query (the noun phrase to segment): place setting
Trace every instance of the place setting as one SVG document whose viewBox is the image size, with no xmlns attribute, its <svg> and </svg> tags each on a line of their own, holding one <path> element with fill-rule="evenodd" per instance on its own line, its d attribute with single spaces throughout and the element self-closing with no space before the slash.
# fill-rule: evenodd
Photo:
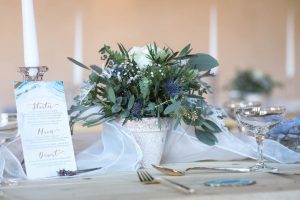
<svg viewBox="0 0 300 200">
<path fill-rule="evenodd" d="M 167 176 L 184 176 L 193 170 L 198 173 L 227 173 L 271 173 L 285 175 L 283 171 L 264 162 L 264 157 L 278 159 L 285 159 L 271 152 L 263 153 L 264 139 L 269 137 L 271 130 L 281 123 L 287 110 L 281 106 L 263 106 L 258 102 L 239 102 L 228 104 L 228 116 L 234 118 L 242 129 L 242 137 L 255 140 L 256 144 L 247 143 L 228 131 L 223 121 L 227 114 L 221 109 L 208 104 L 202 96 L 208 90 L 192 77 L 200 78 L 210 76 L 209 71 L 218 65 L 217 60 L 206 54 L 198 54 L 190 55 L 191 49 L 190 45 L 177 52 L 165 47 L 161 48 L 154 43 L 142 48 L 134 47 L 129 50 L 119 43 L 119 51 L 112 51 L 109 46 L 105 46 L 100 50 L 101 58 L 106 64 L 104 69 L 94 65 L 87 66 L 71 58 L 67 58 L 72 62 L 83 68 L 91 71 L 88 81 L 84 82 L 79 96 L 75 97 L 75 103 L 67 113 L 62 82 L 45 82 L 39 74 L 40 68 L 38 66 L 35 75 L 26 76 L 23 82 L 15 82 L 15 90 L 18 115 L 3 115 L 3 142 L 7 142 L 21 136 L 24 163 L 14 163 L 19 166 L 18 173 L 29 179 L 34 179 L 62 177 L 93 177 L 113 171 L 137 171 L 137 177 L 140 182 L 148 184 L 159 183 L 165 184 L 187 194 L 195 193 L 196 189 L 180 183 L 180 178 L 170 180 Z M 163 167 L 162 163 L 174 162 L 186 162 L 182 156 L 187 157 L 190 153 L 197 156 L 187 161 L 195 161 L 213 159 L 219 160 L 221 154 L 223 160 L 246 157 L 252 158 L 257 154 L 256 165 L 242 168 L 236 167 L 215 167 L 203 166 L 189 167 L 182 171 L 167 167 Z M 73 125 L 80 122 L 87 127 L 103 124 L 100 139 L 76 155 L 74 153 L 70 130 L 74 130 Z M 255 184 L 256 180 L 248 179 L 207 180 L 204 185 L 213 187 L 228 186 L 245 186 Z M 281 147 L 281 152 L 299 156 L 296 152 L 287 149 L 276 142 L 277 147 Z M 154 168 L 163 174 L 158 179 L 149 173 Z M 173 147 L 188 146 L 189 148 L 182 149 L 181 156 Z M 207 157 L 201 157 L 213 148 L 215 153 Z M 25 74 L 34 68 L 21 68 L 21 72 Z M 270 140 L 269 148 L 273 148 L 274 141 Z M 68 113 L 70 117 L 71 129 L 68 122 Z"/>
</svg>

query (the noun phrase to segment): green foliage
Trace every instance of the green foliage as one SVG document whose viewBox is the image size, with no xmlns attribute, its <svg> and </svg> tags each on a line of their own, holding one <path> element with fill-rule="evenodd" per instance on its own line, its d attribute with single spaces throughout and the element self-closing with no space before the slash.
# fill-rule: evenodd
<svg viewBox="0 0 300 200">
<path fill-rule="evenodd" d="M 150 86 L 149 80 L 145 77 L 143 77 L 139 82 L 139 86 L 141 94 L 142 94 L 142 98 L 145 99 L 147 98 L 150 92 L 149 89 L 149 84 Z"/>
<path fill-rule="evenodd" d="M 195 54 L 194 56 L 190 58 L 188 63 L 193 66 L 199 71 L 207 71 L 219 65 L 216 59 L 211 56 L 207 54 L 203 54 L 199 53 L 200 54 Z"/>
<path fill-rule="evenodd" d="M 175 102 L 167 106 L 164 111 L 164 115 L 167 115 L 173 112 L 178 109 L 179 109 L 179 108 L 181 104 L 181 103 L 182 102 L 178 101 L 176 102 Z"/>
<path fill-rule="evenodd" d="M 197 138 L 204 143 L 208 145 L 213 145 L 215 144 L 217 140 L 216 136 L 212 133 L 210 132 L 204 131 L 197 129 L 196 128 L 195 133 Z"/>
<path fill-rule="evenodd" d="M 77 104 L 72 106 L 70 112 L 72 125 L 78 121 L 85 121 L 84 125 L 90 127 L 101 123 L 119 118 L 123 119 L 125 124 L 128 120 L 137 120 L 148 117 L 171 117 L 176 120 L 175 127 L 179 125 L 182 120 L 188 125 L 197 126 L 196 134 L 197 138 L 207 144 L 213 144 L 217 141 L 214 134 L 220 131 L 218 127 L 213 121 L 208 120 L 211 111 L 204 97 L 210 90 L 209 85 L 203 82 L 202 78 L 213 76 L 209 71 L 218 65 L 218 62 L 212 57 L 206 54 L 191 54 L 191 45 L 187 45 L 178 53 L 167 47 L 159 48 L 155 43 L 138 50 L 134 48 L 127 50 L 122 44 L 118 44 L 119 51 L 112 50 L 109 46 L 105 45 L 99 51 L 101 58 L 104 62 L 104 68 L 93 65 L 87 66 L 71 58 L 68 59 L 81 67 L 92 71 L 87 82 L 83 87 L 84 93 L 75 98 Z M 84 115 L 85 112 L 90 111 L 91 108 L 100 108 L 88 115 Z"/>
<path fill-rule="evenodd" d="M 259 70 L 248 69 L 246 70 L 240 71 L 236 74 L 235 78 L 231 81 L 230 85 L 230 89 L 232 89 L 240 92 L 242 96 L 248 93 L 258 93 L 270 95 L 275 87 L 277 87 L 281 86 L 281 84 L 275 81 L 268 75 Z"/>
<path fill-rule="evenodd" d="M 133 107 L 135 99 L 134 95 L 132 95 L 131 97 L 130 95 L 129 101 L 127 107 L 128 111 L 129 110 Z"/>
<path fill-rule="evenodd" d="M 109 100 L 113 103 L 117 102 L 116 101 L 115 93 L 112 87 L 108 87 L 107 91 L 108 97 Z"/>
<path fill-rule="evenodd" d="M 75 59 L 68 57 L 67 57 L 70 61 L 79 66 L 85 69 L 89 69 L 88 70 L 90 69 L 85 65 L 80 62 L 75 60 Z"/>
</svg>

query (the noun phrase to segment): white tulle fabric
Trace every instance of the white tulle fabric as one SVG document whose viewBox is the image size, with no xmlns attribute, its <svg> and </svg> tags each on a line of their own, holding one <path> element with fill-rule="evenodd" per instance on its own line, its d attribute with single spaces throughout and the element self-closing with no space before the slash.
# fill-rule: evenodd
<svg viewBox="0 0 300 200">
<path fill-rule="evenodd" d="M 179 125 L 176 130 L 170 130 L 168 133 L 164 151 L 162 159 L 162 163 L 191 162 L 205 160 L 239 160 L 247 158 L 256 158 L 256 146 L 255 138 L 240 134 L 232 134 L 226 128 L 222 128 L 222 132 L 217 134 L 218 142 L 216 145 L 212 146 L 205 145 L 196 138 L 193 127 L 184 125 Z M 77 154 L 76 159 L 78 169 L 88 169 L 101 167 L 101 169 L 95 171 L 84 173 L 83 175 L 101 174 L 110 171 L 129 171 L 138 169 L 143 156 L 141 150 L 130 131 L 118 123 L 114 122 L 108 122 L 103 125 L 101 133 L 93 138 L 93 143 L 87 145 L 88 147 Z M 264 144 L 264 156 L 270 160 L 281 163 L 293 163 L 300 162 L 300 154 L 293 151 L 272 140 L 266 140 Z M 5 174 L 10 176 L 24 178 L 25 174 L 18 160 L 10 150 L 3 146 L 0 148 L 0 172 L 1 178 Z M 223 124 L 219 124 L 220 127 L 224 127 Z"/>
<path fill-rule="evenodd" d="M 182 125 L 175 130 L 169 130 L 163 156 L 162 163 L 191 162 L 205 160 L 239 160 L 247 158 L 251 158 L 255 159 L 257 146 L 254 138 L 239 134 L 234 135 L 223 128 L 223 132 L 216 134 L 219 142 L 214 146 L 209 146 L 202 143 L 195 137 L 194 128 L 189 126 Z M 101 133 L 101 137 L 92 145 L 77 155 L 77 163 L 79 169 L 85 169 L 99 167 L 104 167 L 101 169 L 90 173 L 90 174 L 99 173 L 104 173 L 107 171 L 112 171 L 135 170 L 139 168 L 139 164 L 142 158 L 142 152 L 131 134 L 129 130 L 117 123 L 112 122 L 105 124 Z M 267 140 L 266 139 L 264 149 L 264 156 L 270 160 L 281 163 L 291 163 L 300 162 L 300 154 L 290 150 L 275 141 Z"/>
<path fill-rule="evenodd" d="M 19 161 L 12 151 L 5 146 L 3 145 L 1 146 L 0 147 L 0 179 L 1 181 L 3 177 L 11 178 L 15 177 L 22 178 L 26 178 L 26 176 L 22 167 Z"/>
<path fill-rule="evenodd" d="M 86 149 L 81 152 L 76 156 L 76 160 L 78 169 L 86 169 L 102 167 L 101 169 L 93 172 L 94 173 L 104 172 L 108 171 L 129 171 L 137 169 L 143 156 L 140 148 L 129 131 L 117 123 L 109 123 L 107 122 L 104 126 L 101 134 L 101 138 L 97 139 L 96 142 Z"/>
</svg>

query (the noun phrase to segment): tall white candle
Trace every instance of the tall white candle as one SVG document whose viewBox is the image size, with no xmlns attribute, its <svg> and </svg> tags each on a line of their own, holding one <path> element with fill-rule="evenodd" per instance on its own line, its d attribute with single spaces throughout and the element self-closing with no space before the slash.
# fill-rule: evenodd
<svg viewBox="0 0 300 200">
<path fill-rule="evenodd" d="M 80 13 L 79 13 L 76 15 L 75 22 L 74 45 L 74 57 L 77 61 L 82 62 L 83 60 L 82 48 L 83 48 L 82 36 L 83 32 L 82 27 L 82 14 Z M 82 79 L 83 73 L 82 68 L 76 65 L 74 65 L 73 68 L 73 84 L 75 85 L 79 85 L 82 83 Z"/>
<path fill-rule="evenodd" d="M 293 10 L 289 10 L 287 16 L 286 36 L 286 76 L 289 78 L 293 78 L 295 75 L 295 34 L 294 14 Z"/>
<path fill-rule="evenodd" d="M 217 8 L 215 3 L 212 3 L 210 7 L 209 18 L 209 54 L 213 57 L 217 59 L 218 55 L 218 17 Z M 217 95 L 218 95 L 217 88 L 218 90 L 217 84 L 218 86 L 217 81 L 218 83 L 217 77 L 215 77 L 212 82 L 212 87 L 214 91 L 212 98 L 212 102 L 215 104 L 217 104 L 218 99 L 219 99 Z M 211 70 L 212 75 L 213 74 L 217 74 L 218 68 L 216 67 Z"/>
<path fill-rule="evenodd" d="M 33 4 L 33 0 L 22 0 L 22 9 L 23 29 L 23 34 L 24 62 L 26 67 L 40 66 L 39 65 L 39 57 L 37 39 L 36 28 L 35 24 L 34 11 Z"/>
<path fill-rule="evenodd" d="M 217 9 L 215 4 L 212 4 L 210 8 L 209 26 L 209 54 L 215 58 L 217 59 L 218 55 L 218 24 L 217 13 Z M 213 68 L 215 69 L 212 69 L 212 73 L 216 74 L 217 72 L 217 68 Z"/>
</svg>

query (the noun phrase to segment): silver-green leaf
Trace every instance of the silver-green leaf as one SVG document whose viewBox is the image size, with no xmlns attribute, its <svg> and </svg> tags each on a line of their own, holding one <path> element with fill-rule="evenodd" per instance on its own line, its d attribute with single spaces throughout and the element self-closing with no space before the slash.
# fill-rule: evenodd
<svg viewBox="0 0 300 200">
<path fill-rule="evenodd" d="M 113 113 L 117 113 L 121 111 L 121 109 L 122 109 L 120 105 L 115 104 L 115 105 L 112 106 L 112 111 Z"/>
<path fill-rule="evenodd" d="M 133 107 L 135 99 L 134 95 L 131 95 L 130 99 L 129 100 L 127 109 L 129 110 Z"/>
<path fill-rule="evenodd" d="M 90 65 L 90 68 L 94 71 L 100 75 L 101 73 L 102 75 L 102 70 L 103 72 L 102 68 L 96 65 Z"/>
<path fill-rule="evenodd" d="M 179 106 L 182 104 L 180 103 L 182 102 L 179 101 L 175 102 L 169 105 L 165 108 L 164 113 L 166 115 L 174 111 L 179 108 Z"/>
<path fill-rule="evenodd" d="M 112 88 L 113 87 L 109 87 L 107 90 L 108 98 L 111 102 L 115 103 L 116 101 L 116 99 L 114 91 Z"/>
<path fill-rule="evenodd" d="M 189 59 L 188 64 L 195 66 L 195 68 L 199 71 L 206 71 L 210 70 L 215 67 L 219 65 L 218 61 L 210 55 L 206 54 L 198 53 L 200 54 L 195 54 L 194 56 Z"/>
<path fill-rule="evenodd" d="M 217 139 L 213 133 L 208 132 L 197 129 L 195 129 L 195 134 L 198 139 L 205 144 L 209 145 L 210 146 L 215 145 L 217 141 Z"/>
<path fill-rule="evenodd" d="M 79 66 L 85 69 L 91 70 L 87 67 L 87 66 L 80 62 L 70 57 L 67 57 L 70 61 Z"/>
</svg>

